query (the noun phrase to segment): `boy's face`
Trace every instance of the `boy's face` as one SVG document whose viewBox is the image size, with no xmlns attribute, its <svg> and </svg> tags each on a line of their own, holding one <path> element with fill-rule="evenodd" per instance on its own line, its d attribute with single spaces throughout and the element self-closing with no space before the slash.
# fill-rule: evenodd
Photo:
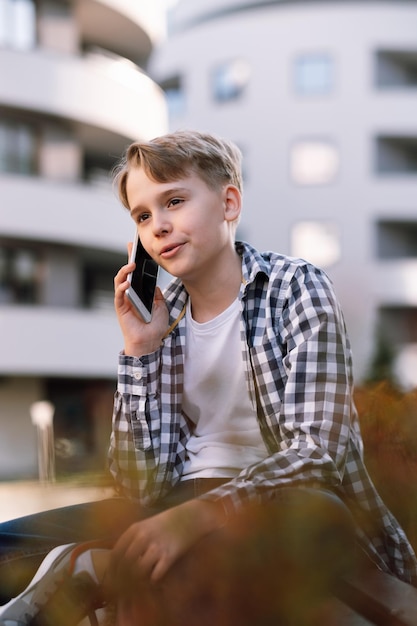
<svg viewBox="0 0 417 626">
<path fill-rule="evenodd" d="M 135 167 L 129 172 L 126 183 L 126 189 L 131 215 L 137 226 L 142 244 L 155 261 L 171 274 L 180 278 L 184 281 L 195 281 L 211 272 L 213 267 L 233 249 L 233 236 L 234 230 L 231 224 L 240 214 L 240 195 L 237 189 L 229 184 L 214 191 L 196 174 L 192 173 L 180 180 L 166 183 L 157 182 L 149 178 L 141 167 Z"/>
</svg>

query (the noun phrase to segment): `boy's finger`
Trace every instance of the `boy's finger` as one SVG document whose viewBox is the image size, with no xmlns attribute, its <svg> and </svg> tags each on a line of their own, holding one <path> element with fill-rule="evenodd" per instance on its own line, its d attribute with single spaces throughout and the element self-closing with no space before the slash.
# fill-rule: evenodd
<svg viewBox="0 0 417 626">
<path fill-rule="evenodd" d="M 158 285 L 155 290 L 155 292 L 154 299 L 160 301 L 164 301 L 164 297 L 162 291 Z"/>
</svg>

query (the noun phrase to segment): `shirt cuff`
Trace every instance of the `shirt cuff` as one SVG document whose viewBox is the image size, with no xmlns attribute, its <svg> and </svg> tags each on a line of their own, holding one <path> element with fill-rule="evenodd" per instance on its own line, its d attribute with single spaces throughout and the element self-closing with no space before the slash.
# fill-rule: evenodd
<svg viewBox="0 0 417 626">
<path fill-rule="evenodd" d="M 118 380 L 117 389 L 120 394 L 144 395 L 146 392 L 148 380 L 148 356 L 146 355 L 141 357 L 127 356 L 123 353 L 119 353 L 118 374 Z"/>
</svg>

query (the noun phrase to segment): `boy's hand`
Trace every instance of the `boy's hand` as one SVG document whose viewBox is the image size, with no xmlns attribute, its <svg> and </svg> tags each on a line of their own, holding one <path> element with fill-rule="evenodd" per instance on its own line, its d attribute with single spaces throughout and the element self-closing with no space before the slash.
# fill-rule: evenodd
<svg viewBox="0 0 417 626">
<path fill-rule="evenodd" d="M 119 323 L 124 339 L 124 351 L 127 356 L 142 356 L 145 354 L 149 354 L 157 350 L 168 328 L 168 311 L 161 290 L 157 287 L 155 295 L 152 318 L 150 323 L 145 323 L 130 302 L 125 293 L 129 285 L 127 278 L 129 273 L 136 267 L 133 262 L 127 264 L 120 269 L 114 280 L 115 296 L 114 300 L 115 308 Z M 133 244 L 128 244 L 129 256 Z"/>
<path fill-rule="evenodd" d="M 124 585 L 121 581 L 145 579 L 156 582 L 162 578 L 173 564 L 195 544 L 201 538 L 224 524 L 224 513 L 222 507 L 215 503 L 205 501 L 191 500 L 147 519 L 134 524 L 125 531 L 113 548 L 110 573 L 111 579 Z"/>
</svg>

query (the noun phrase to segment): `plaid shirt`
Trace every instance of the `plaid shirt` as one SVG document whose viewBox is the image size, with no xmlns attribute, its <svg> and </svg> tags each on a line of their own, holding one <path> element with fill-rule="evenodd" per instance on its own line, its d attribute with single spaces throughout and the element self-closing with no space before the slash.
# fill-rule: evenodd
<svg viewBox="0 0 417 626">
<path fill-rule="evenodd" d="M 352 398 L 351 354 L 342 313 L 326 273 L 304 261 L 268 252 L 261 254 L 246 244 L 239 243 L 235 245 L 242 258 L 243 279 L 239 297 L 241 304 L 241 345 L 248 389 L 269 454 L 266 459 L 241 471 L 239 476 L 201 497 L 222 502 L 226 510 L 236 510 L 247 501 L 262 502 L 273 498 L 275 489 L 283 486 L 315 483 L 331 489 L 342 498 L 354 515 L 359 543 L 379 568 L 417 586 L 417 561 L 405 534 L 377 494 L 364 465 L 357 414 Z M 184 317 L 155 353 L 138 358 L 120 355 L 118 389 L 116 394 L 109 456 L 110 469 L 123 493 L 149 506 L 165 496 L 181 478 L 191 426 L 182 410 L 185 321 Z M 180 281 L 175 279 L 166 289 L 165 296 L 172 323 L 180 314 L 188 296 Z"/>
</svg>

